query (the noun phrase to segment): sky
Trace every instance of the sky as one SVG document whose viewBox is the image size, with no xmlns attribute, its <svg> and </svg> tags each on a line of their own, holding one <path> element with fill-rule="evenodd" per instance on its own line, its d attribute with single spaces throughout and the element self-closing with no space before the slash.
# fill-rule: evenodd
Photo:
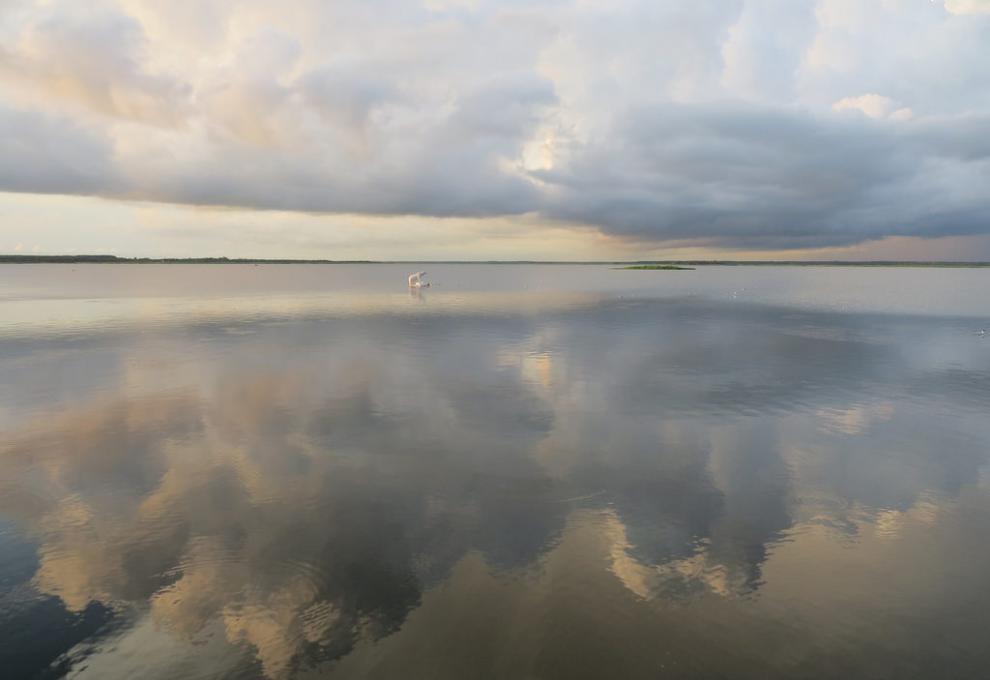
<svg viewBox="0 0 990 680">
<path fill-rule="evenodd" d="M 689 257 L 851 259 L 990 259 L 990 0 L 333 0 L 86 0 L 0 0 L 0 253 L 109 253 L 126 256 L 302 257 L 340 259 L 640 259 Z"/>
</svg>

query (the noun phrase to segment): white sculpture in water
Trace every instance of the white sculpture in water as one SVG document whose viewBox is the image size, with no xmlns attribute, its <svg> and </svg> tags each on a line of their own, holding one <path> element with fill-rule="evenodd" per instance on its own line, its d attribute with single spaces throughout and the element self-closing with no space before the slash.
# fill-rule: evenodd
<svg viewBox="0 0 990 680">
<path fill-rule="evenodd" d="M 420 288 L 429 287 L 431 283 L 423 281 L 423 277 L 426 277 L 426 271 L 413 273 L 408 278 L 408 284 L 410 288 Z"/>
</svg>

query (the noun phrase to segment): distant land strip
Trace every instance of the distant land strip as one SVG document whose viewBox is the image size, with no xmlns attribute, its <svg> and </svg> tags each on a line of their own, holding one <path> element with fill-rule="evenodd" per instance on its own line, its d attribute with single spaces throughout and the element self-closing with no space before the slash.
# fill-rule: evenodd
<svg viewBox="0 0 990 680">
<path fill-rule="evenodd" d="M 423 264 L 554 265 L 624 265 L 628 268 L 648 268 L 688 266 L 804 266 L 875 267 L 935 267 L 980 268 L 990 267 L 990 262 L 980 261 L 885 261 L 881 260 L 857 261 L 823 260 L 816 261 L 776 260 L 747 261 L 743 260 L 694 260 L 578 261 L 514 260 L 347 260 L 202 257 L 178 258 L 120 257 L 112 255 L 46 255 L 0 254 L 0 264 L 87 264 L 91 263 L 102 264 Z"/>
</svg>

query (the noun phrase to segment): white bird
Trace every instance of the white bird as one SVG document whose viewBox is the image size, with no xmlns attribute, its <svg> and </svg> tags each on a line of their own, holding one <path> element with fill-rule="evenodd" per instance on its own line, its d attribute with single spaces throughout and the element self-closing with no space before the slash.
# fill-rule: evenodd
<svg viewBox="0 0 990 680">
<path fill-rule="evenodd" d="M 408 278 L 408 284 L 410 288 L 420 288 L 429 287 L 431 283 L 421 280 L 426 276 L 427 272 L 424 271 L 411 274 Z"/>
</svg>

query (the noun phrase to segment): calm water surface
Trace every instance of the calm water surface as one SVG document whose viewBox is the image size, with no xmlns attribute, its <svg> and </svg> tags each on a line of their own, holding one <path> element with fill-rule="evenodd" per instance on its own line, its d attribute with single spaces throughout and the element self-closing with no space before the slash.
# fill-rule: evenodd
<svg viewBox="0 0 990 680">
<path fill-rule="evenodd" d="M 0 265 L 0 669 L 4 678 L 776 678 L 987 678 L 990 669 L 990 270 L 712 267 L 686 272 L 621 271 L 602 266 L 432 266 L 433 288 L 414 296 L 404 287 L 409 265 L 263 266 Z"/>
</svg>

